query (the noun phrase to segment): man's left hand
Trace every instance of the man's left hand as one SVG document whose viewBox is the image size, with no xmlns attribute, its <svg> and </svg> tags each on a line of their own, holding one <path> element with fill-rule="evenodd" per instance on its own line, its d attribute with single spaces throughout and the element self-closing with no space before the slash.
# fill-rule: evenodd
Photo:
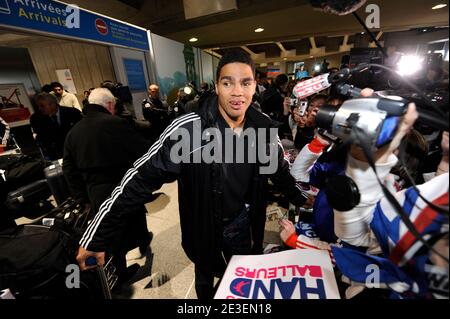
<svg viewBox="0 0 450 319">
<path fill-rule="evenodd" d="M 283 241 L 284 242 L 286 242 L 294 233 L 295 235 L 295 228 L 294 224 L 290 221 L 286 219 L 281 219 L 279 222 L 280 227 L 281 229 L 280 236 Z"/>
</svg>

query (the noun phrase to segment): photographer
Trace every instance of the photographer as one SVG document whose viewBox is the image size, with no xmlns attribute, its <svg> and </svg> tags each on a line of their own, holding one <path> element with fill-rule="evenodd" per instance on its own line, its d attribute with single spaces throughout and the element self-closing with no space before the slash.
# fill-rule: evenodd
<svg viewBox="0 0 450 319">
<path fill-rule="evenodd" d="M 323 95 L 317 95 L 310 99 L 308 108 L 306 112 L 302 116 L 299 112 L 298 109 L 294 110 L 293 117 L 294 120 L 297 124 L 297 132 L 294 141 L 295 147 L 300 150 L 306 145 L 312 141 L 314 137 L 316 127 L 315 118 L 320 107 L 326 104 L 327 96 Z"/>
<path fill-rule="evenodd" d="M 179 88 L 177 95 L 177 99 L 171 109 L 172 114 L 171 115 L 172 119 L 174 119 L 187 113 L 185 111 L 186 104 L 188 101 L 188 95 L 185 93 L 183 88 Z"/>
<path fill-rule="evenodd" d="M 448 277 L 448 263 L 425 246 L 408 230 L 384 195 L 374 173 L 371 169 L 363 152 L 357 146 L 352 146 L 347 166 L 346 174 L 356 183 L 361 197 L 358 205 L 350 211 L 344 212 L 335 210 L 335 233 L 343 242 L 345 248 L 332 247 L 332 251 L 337 266 L 342 273 L 351 280 L 352 284 L 347 291 L 347 297 L 352 297 L 361 292 L 368 283 L 366 268 L 370 265 L 378 268 L 379 282 L 373 283 L 381 287 L 389 287 L 392 298 L 427 298 L 432 297 L 432 287 L 433 283 L 430 279 L 434 274 L 443 272 Z M 438 253 L 448 258 L 448 218 L 436 212 L 421 199 L 413 188 L 396 193 L 391 186 L 391 191 L 421 236 L 432 246 L 441 248 Z M 394 154 L 406 134 L 411 130 L 418 116 L 414 103 L 409 105 L 408 111 L 399 127 L 396 135 L 390 144 L 378 150 L 373 154 L 378 176 L 387 186 L 392 185 L 392 181 L 388 181 L 388 176 L 391 169 L 397 162 L 397 158 Z M 444 155 L 438 168 L 437 177 L 417 188 L 427 200 L 435 205 L 448 208 L 448 134 L 445 133 L 442 144 Z M 364 89 L 363 96 L 371 96 L 373 91 Z M 444 269 L 435 265 L 445 265 Z M 373 256 L 376 252 L 381 256 Z"/>
<path fill-rule="evenodd" d="M 285 74 L 281 74 L 276 77 L 273 85 L 267 90 L 262 94 L 262 100 L 261 105 L 263 112 L 267 114 L 272 119 L 276 121 L 281 123 L 285 122 L 285 119 L 288 114 L 285 105 L 289 103 L 289 99 L 285 97 L 285 92 L 287 88 L 289 80 L 288 76 Z"/>
</svg>

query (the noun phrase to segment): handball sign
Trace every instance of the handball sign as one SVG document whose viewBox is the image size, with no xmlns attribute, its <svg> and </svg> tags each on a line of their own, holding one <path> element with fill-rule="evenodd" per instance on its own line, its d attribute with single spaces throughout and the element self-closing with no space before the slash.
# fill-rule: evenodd
<svg viewBox="0 0 450 319">
<path fill-rule="evenodd" d="M 290 250 L 283 252 L 258 256 L 233 256 L 229 264 L 215 297 L 215 299 L 340 299 L 336 281 L 330 257 L 326 251 L 312 250 Z"/>
</svg>

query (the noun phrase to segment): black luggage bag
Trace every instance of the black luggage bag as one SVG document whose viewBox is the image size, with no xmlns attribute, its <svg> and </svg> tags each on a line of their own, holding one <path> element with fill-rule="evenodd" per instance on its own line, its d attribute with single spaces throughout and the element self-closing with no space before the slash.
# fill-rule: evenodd
<svg viewBox="0 0 450 319">
<path fill-rule="evenodd" d="M 62 167 L 58 160 L 51 163 L 53 164 L 44 169 L 45 178 L 46 178 L 49 186 L 57 204 L 60 205 L 70 197 L 70 192 L 66 181 L 63 172 Z"/>
<path fill-rule="evenodd" d="M 44 173 L 44 169 L 45 167 L 43 161 L 26 155 L 10 155 L 8 156 L 0 156 L 0 169 L 4 170 L 5 179 L 8 185 L 8 190 L 14 190 L 34 182 L 45 178 Z"/>
<path fill-rule="evenodd" d="M 0 233 L 0 290 L 9 289 L 16 299 L 107 299 L 111 297 L 110 293 L 105 295 L 105 290 L 102 284 L 104 279 L 99 277 L 99 272 L 95 270 L 82 272 L 73 269 L 78 269 L 75 258 L 77 243 L 65 232 L 44 226 L 32 225 L 25 225 Z"/>
<path fill-rule="evenodd" d="M 6 201 L 6 205 L 9 209 L 14 210 L 24 210 L 28 209 L 32 207 L 41 201 L 48 199 L 51 195 L 50 189 L 46 180 L 42 179 L 22 187 L 18 189 L 8 193 Z"/>
<path fill-rule="evenodd" d="M 87 299 L 91 300 L 102 299 L 111 299 L 111 289 L 115 284 L 117 280 L 114 267 L 108 257 L 107 266 L 88 271 L 80 271 L 75 258 L 78 246 L 78 242 L 74 240 L 70 235 L 63 231 L 45 226 L 33 225 L 23 225 L 0 233 L 0 290 L 9 289 L 16 299 Z"/>
<path fill-rule="evenodd" d="M 118 280 L 111 256 L 106 258 L 106 265 L 90 271 L 79 271 L 76 259 L 76 255 L 79 245 L 79 239 L 92 217 L 91 211 L 73 199 L 69 199 L 60 206 L 51 211 L 48 215 L 31 225 L 20 226 L 0 233 L 0 290 L 9 289 L 17 299 L 67 299 L 71 298 L 82 299 L 111 299 L 111 290 Z M 80 278 L 77 285 L 76 278 Z"/>
</svg>

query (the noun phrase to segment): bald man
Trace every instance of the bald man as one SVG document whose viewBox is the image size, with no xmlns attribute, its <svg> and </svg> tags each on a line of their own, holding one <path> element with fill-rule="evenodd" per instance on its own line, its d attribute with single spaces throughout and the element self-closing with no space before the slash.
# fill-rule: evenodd
<svg viewBox="0 0 450 319">
<path fill-rule="evenodd" d="M 144 99 L 142 103 L 143 113 L 144 118 L 151 123 L 151 133 L 152 141 L 155 141 L 169 124 L 170 123 L 169 110 L 168 106 L 166 102 L 160 99 L 160 92 L 159 87 L 155 84 L 151 84 L 148 89 L 148 98 Z"/>
</svg>

